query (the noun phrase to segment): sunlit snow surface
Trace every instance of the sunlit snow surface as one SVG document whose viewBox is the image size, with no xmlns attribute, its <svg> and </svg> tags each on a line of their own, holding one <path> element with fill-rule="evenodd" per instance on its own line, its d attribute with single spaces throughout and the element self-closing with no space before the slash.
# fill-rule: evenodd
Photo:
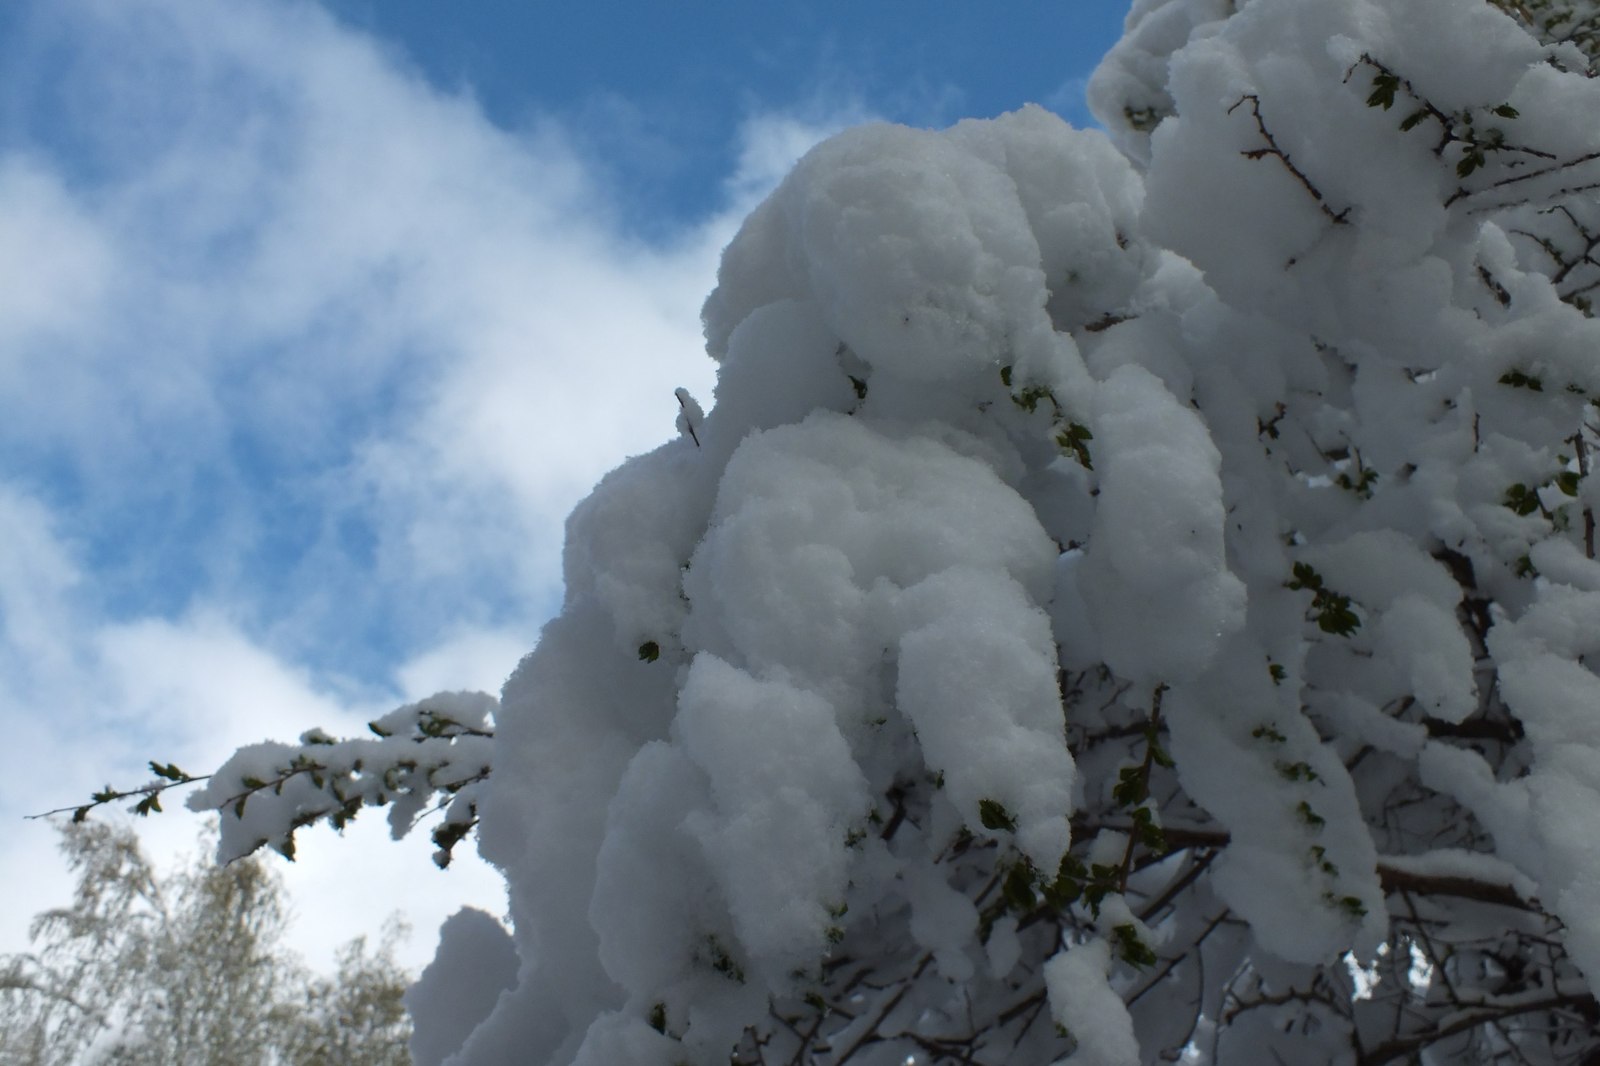
<svg viewBox="0 0 1600 1066">
<path fill-rule="evenodd" d="M 1600 976 L 1600 844 L 1571 819 L 1600 808 L 1600 681 L 1584 660 L 1600 650 L 1600 573 L 1575 515 L 1596 496 L 1575 453 L 1585 396 L 1600 394 L 1600 333 L 1548 262 L 1562 223 L 1547 207 L 1599 177 L 1600 89 L 1479 0 L 1203 0 L 1141 1 L 1090 92 L 1112 134 L 1076 131 L 1036 107 L 938 132 L 869 125 L 819 145 L 751 216 L 726 252 L 704 324 L 720 380 L 709 412 L 683 396 L 679 438 L 611 473 L 569 521 L 565 607 L 503 690 L 480 807 L 480 848 L 508 877 L 519 971 L 501 985 L 460 973 L 482 1018 L 451 1064 L 715 1062 L 750 1032 L 776 1027 L 768 1007 L 827 989 L 829 959 L 883 958 L 883 968 L 834 1015 L 833 1049 L 862 1047 L 872 1011 L 904 1031 L 966 1013 L 1000 1026 L 1028 988 L 1073 1044 L 1042 1027 L 1018 1035 L 1012 1061 L 1139 1062 L 1145 1037 L 1201 1061 L 1224 1017 L 1223 1061 L 1265 1061 L 1282 1037 L 1273 1015 L 1221 999 L 1247 962 L 1261 986 L 1323 964 L 1368 992 L 1390 929 L 1382 878 L 1459 878 L 1550 909 L 1580 973 Z M 1113 892 L 1053 942 L 983 910 L 1008 870 L 1056 871 L 1080 817 L 1083 861 L 1111 870 L 1132 853 L 1132 804 L 1111 802 L 1125 748 L 1073 757 L 1068 742 L 1142 719 L 1160 724 L 1185 798 L 1149 816 L 1227 845 L 1177 907 Z M 1542 156 L 1501 153 L 1463 169 L 1460 143 L 1395 127 L 1423 99 L 1442 114 L 1500 114 Z M 1479 748 L 1446 740 L 1469 717 L 1511 713 L 1526 731 L 1525 764 L 1501 777 Z M 1133 996 L 1139 950 L 1213 970 Z M 1463 566 L 1494 619 L 1487 639 L 1462 625 Z M 1375 76 L 1393 69 L 1407 80 L 1391 110 L 1369 100 Z M 425 987 L 449 987 L 459 953 L 448 938 Z M 905 1062 L 909 1045 L 887 1039 L 859 1061 Z M 1406 945 L 1401 967 L 1414 987 L 1434 979 Z"/>
</svg>

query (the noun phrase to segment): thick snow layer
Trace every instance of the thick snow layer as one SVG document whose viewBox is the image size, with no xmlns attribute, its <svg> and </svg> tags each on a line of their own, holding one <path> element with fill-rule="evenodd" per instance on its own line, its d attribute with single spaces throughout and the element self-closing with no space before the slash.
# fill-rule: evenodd
<svg viewBox="0 0 1600 1066">
<path fill-rule="evenodd" d="M 1141 1060 L 1131 1020 L 1120 996 L 1107 985 L 1110 956 L 1108 944 L 1101 938 L 1064 949 L 1045 964 L 1045 976 L 1052 1014 L 1059 1025 L 1066 1029 L 1077 1043 L 1077 1050 L 1063 1062 L 1085 1066 L 1136 1066 Z"/>
<path fill-rule="evenodd" d="M 1184 679 L 1204 669 L 1224 640 L 1243 624 L 1245 586 L 1229 571 L 1223 552 L 1224 505 L 1218 471 L 1220 459 L 1201 419 L 1177 401 L 1153 375 L 1137 366 L 1124 366 L 1111 375 L 1095 390 L 1094 421 L 1101 474 L 1101 491 L 1087 555 L 1078 578 L 1105 661 L 1121 675 L 1146 682 Z"/>
<path fill-rule="evenodd" d="M 703 325 L 720 377 L 710 411 L 680 391 L 678 437 L 610 474 L 568 521 L 564 607 L 495 701 L 445 694 L 379 720 L 387 738 L 245 748 L 196 799 L 226 810 L 224 850 L 287 842 L 296 824 L 364 803 L 393 803 L 399 829 L 441 792 L 508 880 L 517 967 L 484 929 L 450 932 L 423 987 L 462 997 L 449 1016 L 418 1010 L 419 1058 L 468 1066 L 723 1062 L 736 1044 L 771 1061 L 901 1062 L 999 1033 L 1016 1063 L 1053 1062 L 1073 1047 L 1072 1062 L 1303 1060 L 1296 1032 L 1334 1031 L 1339 1048 L 1450 1026 L 1495 989 L 1454 962 L 1449 984 L 1387 972 L 1349 1012 L 1320 1005 L 1349 981 L 1349 958 L 1389 966 L 1424 938 L 1464 952 L 1489 938 L 1549 990 L 1600 974 L 1600 847 L 1581 821 L 1600 808 L 1600 564 L 1596 560 L 1600 263 L 1600 87 L 1574 43 L 1546 45 L 1482 0 L 1138 0 L 1089 92 L 1111 135 L 1071 129 L 1037 107 L 940 131 L 869 125 L 820 144 L 749 218 L 726 250 Z M 481 932 L 495 973 L 474 974 L 462 946 Z"/>
<path fill-rule="evenodd" d="M 501 993 L 515 986 L 520 962 L 510 936 L 498 921 L 481 911 L 465 907 L 446 920 L 439 930 L 439 946 L 434 959 L 405 994 L 405 1005 L 412 1018 L 414 1030 L 409 1049 L 416 1066 L 438 1066 L 462 1047 L 473 1030 L 487 1017 Z"/>
</svg>

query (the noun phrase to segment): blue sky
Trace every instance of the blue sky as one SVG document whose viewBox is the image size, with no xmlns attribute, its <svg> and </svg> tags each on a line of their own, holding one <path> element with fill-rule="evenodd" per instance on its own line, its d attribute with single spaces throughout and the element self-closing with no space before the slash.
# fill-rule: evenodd
<svg viewBox="0 0 1600 1066">
<path fill-rule="evenodd" d="M 492 121 L 510 128 L 554 115 L 583 130 L 585 146 L 617 185 L 628 222 L 651 232 L 717 208 L 719 183 L 737 161 L 737 128 L 746 117 L 775 112 L 823 114 L 860 105 L 885 119 L 935 126 L 1009 110 L 1027 102 L 1046 103 L 1080 124 L 1089 120 L 1074 81 L 1118 37 L 1126 4 L 1110 0 L 1018 0 L 997 7 L 956 0 L 784 3 L 718 0 L 689 5 L 616 3 L 567 6 L 557 18 L 518 0 L 490 0 L 457 6 L 445 25 L 430 0 L 330 0 L 328 6 L 352 23 L 398 43 L 434 84 L 470 88 Z"/>
<path fill-rule="evenodd" d="M 0 545 L 0 716 L 14 761 L 0 781 L 0 877 L 9 887 L 0 951 L 20 948 L 27 915 L 65 897 L 49 829 L 20 815 L 76 801 L 107 781 L 135 782 L 151 756 L 201 771 L 238 745 L 321 726 L 350 732 L 393 705 L 444 688 L 496 688 L 559 602 L 562 521 L 574 502 L 610 467 L 671 434 L 679 384 L 710 401 L 713 373 L 698 344 L 698 308 L 714 281 L 717 254 L 744 215 L 804 149 L 834 128 L 873 117 L 935 127 L 1040 101 L 1082 125 L 1081 82 L 1120 30 L 1123 3 L 1077 0 L 989 5 L 937 2 L 539 5 L 475 0 L 14 0 L 0 7 Z M 428 956 L 434 924 L 462 898 L 495 908 L 495 878 L 476 866 L 434 875 L 423 839 L 390 846 L 373 817 L 343 841 L 307 838 L 291 876 L 307 952 L 380 921 L 375 895 L 409 911 L 420 929 L 408 959 Z M 189 847 L 194 823 L 174 814 L 146 826 L 152 851 Z"/>
</svg>

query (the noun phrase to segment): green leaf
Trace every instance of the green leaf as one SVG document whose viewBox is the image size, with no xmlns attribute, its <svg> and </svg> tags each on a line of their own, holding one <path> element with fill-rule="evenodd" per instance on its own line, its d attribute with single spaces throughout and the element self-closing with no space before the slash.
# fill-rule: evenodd
<svg viewBox="0 0 1600 1066">
<path fill-rule="evenodd" d="M 1505 373 L 1498 379 L 1498 383 L 1514 387 L 1523 388 L 1533 391 L 1543 391 L 1542 378 L 1526 374 L 1519 370 L 1514 369 Z"/>
<path fill-rule="evenodd" d="M 1317 617 L 1317 622 L 1320 629 L 1331 634 L 1346 637 L 1351 636 L 1361 625 L 1360 619 L 1350 608 L 1350 599 L 1346 596 L 1335 594 L 1327 594 Z"/>
<path fill-rule="evenodd" d="M 1003 804 L 991 799 L 980 799 L 979 804 L 979 815 L 981 824 L 986 828 L 992 831 L 1006 831 L 1015 832 L 1017 825 L 1014 817 Z"/>
<path fill-rule="evenodd" d="M 1578 496 L 1580 475 L 1577 471 L 1563 471 L 1556 476 L 1555 483 L 1558 489 L 1565 495 L 1572 497 Z"/>
<path fill-rule="evenodd" d="M 1380 107 L 1386 110 L 1392 108 L 1400 83 L 1398 76 L 1387 72 L 1381 72 L 1373 78 L 1373 90 L 1367 100 L 1367 106 L 1372 107 Z"/>
<path fill-rule="evenodd" d="M 1119 956 L 1123 961 L 1140 968 L 1152 965 L 1157 961 L 1157 957 L 1151 949 L 1140 940 L 1136 926 L 1130 923 L 1114 926 L 1112 931 L 1116 949 Z"/>
<path fill-rule="evenodd" d="M 1320 815 L 1305 801 L 1301 801 L 1296 808 L 1298 814 L 1304 823 L 1314 829 L 1320 829 L 1325 826 L 1326 820 Z"/>
<path fill-rule="evenodd" d="M 1309 782 L 1319 780 L 1319 775 L 1304 761 L 1292 763 L 1280 761 L 1275 763 L 1275 767 L 1280 775 L 1286 780 L 1298 782 L 1303 781 Z"/>
<path fill-rule="evenodd" d="M 856 394 L 858 399 L 865 399 L 867 394 L 867 384 L 865 380 L 856 377 L 852 375 L 849 379 Z"/>
<path fill-rule="evenodd" d="M 660 654 L 660 648 L 656 641 L 648 641 L 640 645 L 638 652 L 638 656 L 641 661 L 650 662 L 658 661 Z"/>
<path fill-rule="evenodd" d="M 1274 662 L 1269 662 L 1269 673 L 1275 685 L 1281 684 L 1287 678 L 1287 672 L 1285 667 L 1281 664 Z"/>
<path fill-rule="evenodd" d="M 1085 469 L 1093 470 L 1091 455 L 1086 442 L 1093 439 L 1093 435 L 1088 428 L 1078 423 L 1074 422 L 1068 424 L 1066 428 L 1057 433 L 1056 441 L 1063 450 L 1072 454 Z"/>
<path fill-rule="evenodd" d="M 1008 365 L 1000 368 L 1000 379 L 1005 387 L 1010 388 L 1012 384 L 1012 367 Z"/>
<path fill-rule="evenodd" d="M 1530 516 L 1541 507 L 1537 491 L 1522 483 L 1515 483 L 1507 489 L 1502 501 L 1503 505 L 1521 516 Z"/>
<path fill-rule="evenodd" d="M 151 772 L 157 776 L 167 780 L 180 782 L 186 779 L 187 775 L 173 764 L 161 764 L 150 760 L 149 765 Z"/>
<path fill-rule="evenodd" d="M 1322 588 L 1322 578 L 1309 563 L 1302 562 L 1295 562 L 1292 568 L 1293 580 L 1285 586 L 1293 590 L 1310 589 L 1314 590 Z"/>
<path fill-rule="evenodd" d="M 1034 888 L 1035 876 L 1031 865 L 1025 860 L 1013 866 L 1002 883 L 1001 894 L 1010 909 L 1019 913 L 1026 913 L 1032 910 L 1036 903 Z"/>
<path fill-rule="evenodd" d="M 1503 104 L 1491 109 L 1492 113 L 1500 117 L 1511 119 L 1519 118 L 1519 111 L 1508 103 Z"/>
<path fill-rule="evenodd" d="M 1405 118 L 1400 124 L 1399 129 L 1404 132 L 1407 132 L 1419 125 L 1427 118 L 1429 113 L 1427 109 L 1423 108 L 1416 111 Z"/>
<path fill-rule="evenodd" d="M 1136 766 L 1125 766 L 1120 769 L 1118 782 L 1113 789 L 1113 799 L 1119 807 L 1131 807 L 1140 803 L 1145 799 L 1148 793 L 1147 785 L 1140 767 Z"/>
<path fill-rule="evenodd" d="M 1263 739 L 1275 744 L 1280 744 L 1286 742 L 1286 737 L 1271 724 L 1263 724 L 1252 730 L 1252 738 Z"/>
<path fill-rule="evenodd" d="M 1013 394 L 1013 402 L 1029 413 L 1033 413 L 1041 400 L 1048 400 L 1052 406 L 1059 410 L 1059 404 L 1049 388 L 1032 384 Z"/>
</svg>

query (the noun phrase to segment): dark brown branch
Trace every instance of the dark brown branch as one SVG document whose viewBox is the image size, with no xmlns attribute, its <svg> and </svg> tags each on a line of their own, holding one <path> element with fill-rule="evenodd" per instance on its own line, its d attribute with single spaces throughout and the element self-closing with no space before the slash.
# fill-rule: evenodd
<svg viewBox="0 0 1600 1066">
<path fill-rule="evenodd" d="M 1244 94 L 1226 113 L 1231 114 L 1242 104 L 1249 102 L 1259 133 L 1267 143 L 1268 147 L 1240 152 L 1246 159 L 1257 160 L 1270 156 L 1277 158 L 1285 168 L 1315 200 L 1323 214 L 1335 224 L 1340 225 L 1348 224 L 1349 207 L 1336 213 L 1329 207 L 1322 193 L 1302 170 L 1294 165 L 1290 156 L 1278 144 L 1275 138 L 1265 125 L 1260 109 L 1260 100 L 1256 94 Z"/>
<path fill-rule="evenodd" d="M 1407 891 L 1423 895 L 1454 897 L 1509 907 L 1534 913 L 1544 913 L 1536 901 L 1526 899 L 1509 886 L 1462 877 L 1420 875 L 1379 860 L 1377 867 L 1380 883 L 1386 894 Z M 1163 826 L 1162 830 L 1172 848 L 1225 848 L 1231 841 L 1230 833 L 1211 829 Z M 1074 825 L 1074 837 L 1085 833 L 1092 834 L 1103 829 L 1129 834 L 1136 828 L 1129 824 L 1098 823 L 1094 825 Z"/>
</svg>

